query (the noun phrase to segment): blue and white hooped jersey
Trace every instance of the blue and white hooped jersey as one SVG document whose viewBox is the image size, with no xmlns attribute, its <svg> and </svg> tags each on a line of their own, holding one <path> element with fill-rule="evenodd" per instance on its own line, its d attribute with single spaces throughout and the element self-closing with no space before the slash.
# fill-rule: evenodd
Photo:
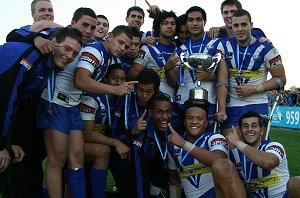
<svg viewBox="0 0 300 198">
<path fill-rule="evenodd" d="M 250 197 L 263 198 L 282 198 L 286 191 L 286 185 L 290 177 L 288 169 L 288 164 L 284 147 L 280 143 L 276 142 L 272 142 L 267 140 L 261 142 L 257 149 L 269 153 L 271 153 L 277 156 L 280 162 L 278 166 L 271 170 L 266 170 L 249 161 L 247 157 L 241 152 L 235 148 L 231 150 L 230 155 L 230 159 L 235 165 L 245 185 Z"/>
<path fill-rule="evenodd" d="M 224 45 L 218 45 L 225 48 L 219 48 L 219 50 L 223 52 L 229 71 L 229 92 L 230 100 L 227 104 L 228 107 L 237 106 L 242 106 L 252 104 L 256 104 L 267 103 L 267 98 L 265 93 L 256 93 L 252 95 L 246 97 L 240 98 L 237 94 L 234 87 L 240 85 L 241 83 L 254 85 L 263 83 L 263 82 L 267 81 L 268 68 L 277 66 L 282 64 L 281 56 L 275 47 L 267 42 L 260 42 L 256 37 L 252 37 L 250 45 L 246 47 L 239 46 L 235 38 L 230 38 L 224 41 Z"/>
<path fill-rule="evenodd" d="M 139 64 L 143 65 L 148 68 L 150 68 L 156 71 L 160 77 L 161 81 L 160 86 L 160 91 L 164 92 L 171 96 L 173 99 L 175 96 L 175 89 L 171 87 L 167 84 L 165 71 L 164 66 L 174 51 L 176 47 L 173 43 L 170 45 L 164 45 L 158 42 L 155 46 L 149 45 L 147 44 L 142 46 L 139 52 L 137 58 L 133 61 Z"/>
<path fill-rule="evenodd" d="M 134 61 L 134 58 L 117 57 L 116 57 L 112 57 L 110 65 L 111 64 L 119 63 L 122 64 L 122 65 L 126 72 L 127 72 L 132 65 Z"/>
<path fill-rule="evenodd" d="M 216 54 L 217 52 L 218 46 L 220 43 L 220 39 L 215 39 L 213 40 L 206 35 L 204 35 L 204 37 L 198 40 L 196 40 L 188 39 L 177 51 L 177 55 L 180 57 L 182 53 L 186 53 L 186 57 L 187 57 L 191 54 L 200 53 L 207 54 L 212 56 Z M 182 104 L 187 100 L 189 99 L 189 90 L 195 88 L 196 86 L 197 88 L 195 71 L 194 70 L 187 67 L 182 67 L 180 66 L 178 70 L 178 79 L 179 87 L 177 91 L 176 101 Z M 211 81 L 201 81 L 201 87 L 207 90 L 208 92 L 208 101 L 213 104 L 217 103 L 216 102 L 215 83 Z"/>
<path fill-rule="evenodd" d="M 88 69 L 92 74 L 92 78 L 97 81 L 101 81 L 104 76 L 106 73 L 111 61 L 111 54 L 110 56 L 104 47 L 104 46 L 102 42 L 95 42 L 97 43 L 93 43 L 87 44 L 82 50 L 80 58 L 79 56 L 79 61 L 76 67 L 80 67 Z"/>
<path fill-rule="evenodd" d="M 189 198 L 197 198 L 199 197 L 214 187 L 213 179 L 210 167 L 200 162 L 191 155 L 184 150 L 178 147 L 173 145 L 169 145 L 168 148 L 169 153 L 168 154 L 168 165 L 169 169 L 177 171 L 181 180 L 181 185 L 184 189 L 185 195 Z M 195 145 L 201 148 L 205 149 L 209 151 L 221 150 L 228 156 L 229 153 L 227 141 L 223 135 L 205 132 L 194 142 Z"/>
</svg>

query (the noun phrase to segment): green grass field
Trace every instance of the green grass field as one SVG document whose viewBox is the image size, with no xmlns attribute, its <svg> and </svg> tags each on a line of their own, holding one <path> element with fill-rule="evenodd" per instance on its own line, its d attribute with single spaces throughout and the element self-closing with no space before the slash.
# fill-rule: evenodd
<svg viewBox="0 0 300 198">
<path fill-rule="evenodd" d="M 300 151 L 300 145 L 299 147 L 300 139 L 300 130 L 290 130 L 286 129 L 272 128 L 269 135 L 271 140 L 274 141 L 280 142 L 284 147 L 287 154 L 289 169 L 291 176 L 299 176 L 300 174 L 300 155 L 299 157 Z"/>
<path fill-rule="evenodd" d="M 291 176 L 295 176 L 300 175 L 300 162 L 299 164 L 300 158 L 299 156 L 300 152 L 300 146 L 298 145 L 300 140 L 300 130 L 293 130 L 276 128 L 272 128 L 270 132 L 270 138 L 272 141 L 276 141 L 281 143 L 285 148 L 287 155 L 289 166 L 290 174 Z M 114 182 L 113 177 L 109 173 L 107 180 L 107 190 L 111 192 L 114 185 Z M 1 194 L 0 193 L 0 198 L 2 198 Z M 45 162 L 44 160 L 44 166 L 45 164 L 46 160 Z"/>
</svg>

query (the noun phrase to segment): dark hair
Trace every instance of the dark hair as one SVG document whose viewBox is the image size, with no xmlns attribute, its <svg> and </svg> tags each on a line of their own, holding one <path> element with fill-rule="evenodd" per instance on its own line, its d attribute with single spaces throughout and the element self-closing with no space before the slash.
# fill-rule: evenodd
<svg viewBox="0 0 300 198">
<path fill-rule="evenodd" d="M 254 117 L 258 118 L 259 126 L 261 127 L 265 126 L 263 124 L 263 119 L 261 115 L 256 112 L 252 111 L 250 111 L 242 115 L 240 119 L 239 120 L 239 125 L 240 129 L 242 127 L 242 123 L 243 119 L 250 118 L 250 117 Z"/>
<path fill-rule="evenodd" d="M 236 9 L 242 9 L 242 4 L 237 0 L 226 0 L 222 2 L 221 6 L 220 10 L 221 8 L 221 13 L 223 13 L 223 10 L 224 6 L 233 5 L 234 5 L 238 8 Z"/>
<path fill-rule="evenodd" d="M 111 33 L 112 33 L 113 37 L 115 37 L 121 35 L 123 33 L 127 35 L 125 36 L 128 36 L 131 40 L 132 38 L 132 32 L 130 27 L 128 26 L 122 25 L 118 25 L 120 26 L 117 26 L 113 29 Z"/>
<path fill-rule="evenodd" d="M 182 25 L 186 25 L 186 23 L 187 19 L 186 14 L 183 14 L 178 17 L 179 25 L 181 26 Z"/>
<path fill-rule="evenodd" d="M 77 29 L 69 26 L 62 28 L 56 31 L 52 34 L 52 37 L 55 37 L 58 44 L 62 42 L 68 37 L 75 39 L 81 46 L 83 45 L 82 34 L 78 29 Z"/>
<path fill-rule="evenodd" d="M 130 15 L 132 11 L 137 11 L 142 13 L 143 18 L 144 20 L 145 14 L 145 13 L 143 9 L 141 7 L 137 6 L 134 6 L 130 7 L 127 11 L 127 17 L 129 17 L 129 15 Z"/>
<path fill-rule="evenodd" d="M 154 86 L 154 90 L 156 93 L 159 89 L 160 83 L 160 78 L 158 74 L 153 69 L 145 67 L 138 75 L 137 77 L 138 85 L 139 83 L 146 84 L 153 84 Z"/>
<path fill-rule="evenodd" d="M 207 17 L 206 13 L 204 9 L 198 6 L 194 6 L 190 7 L 186 12 L 185 15 L 186 15 L 186 19 L 188 19 L 188 14 L 192 13 L 190 12 L 196 12 L 194 11 L 201 12 L 203 20 L 206 22 L 207 21 Z"/>
<path fill-rule="evenodd" d="M 74 12 L 72 20 L 73 21 L 77 22 L 77 21 L 81 19 L 83 15 L 86 15 L 91 17 L 97 19 L 96 13 L 90 8 L 81 7 L 79 8 Z"/>
<path fill-rule="evenodd" d="M 35 7 L 38 2 L 44 1 L 52 3 L 50 0 L 33 0 L 31 4 L 31 12 L 32 14 L 35 13 Z"/>
<path fill-rule="evenodd" d="M 249 12 L 243 9 L 239 9 L 236 11 L 235 12 L 232 17 L 237 17 L 248 16 L 249 21 L 251 24 L 252 21 L 251 16 Z"/>
<path fill-rule="evenodd" d="M 132 36 L 134 37 L 138 37 L 141 38 L 140 32 L 138 28 L 133 26 L 129 26 L 132 32 Z"/>
<path fill-rule="evenodd" d="M 196 107 L 202 109 L 206 112 L 206 119 L 208 119 L 208 107 L 209 106 L 200 104 L 194 103 L 191 104 L 187 106 L 186 107 L 184 113 L 184 118 L 186 114 L 186 113 L 189 108 Z"/>
<path fill-rule="evenodd" d="M 167 94 L 163 92 L 159 91 L 157 91 L 151 98 L 148 104 L 148 109 L 149 109 L 153 110 L 155 106 L 157 101 L 165 101 L 170 103 L 171 105 L 171 97 Z"/>
<path fill-rule="evenodd" d="M 123 65 L 119 63 L 115 63 L 110 65 L 109 66 L 105 75 L 106 76 L 110 75 L 110 73 L 114 70 L 118 69 L 123 70 L 126 74 L 126 71 L 123 66 Z"/>
<path fill-rule="evenodd" d="M 108 24 L 108 28 L 109 26 L 109 22 L 106 16 L 102 15 L 98 15 L 95 17 L 100 18 L 107 20 Z"/>
<path fill-rule="evenodd" d="M 160 32 L 160 26 L 164 21 L 167 18 L 171 17 L 175 19 L 176 25 L 176 31 L 174 35 L 175 37 L 180 31 L 180 27 L 179 23 L 178 18 L 174 12 L 173 11 L 167 12 L 169 11 L 162 10 L 162 12 L 158 12 L 156 15 L 154 20 L 153 21 L 153 35 L 154 37 L 158 37 Z"/>
</svg>

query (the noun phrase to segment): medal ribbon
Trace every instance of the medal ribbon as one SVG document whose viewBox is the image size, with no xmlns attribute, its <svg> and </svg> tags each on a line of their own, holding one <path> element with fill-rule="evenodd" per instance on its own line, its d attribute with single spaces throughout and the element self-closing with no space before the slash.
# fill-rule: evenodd
<svg viewBox="0 0 300 198">
<path fill-rule="evenodd" d="M 55 88 L 55 73 L 54 69 L 51 69 L 51 74 L 48 79 L 48 96 L 49 104 L 49 108 L 51 108 L 51 105 L 53 101 L 53 99 Z"/>
<path fill-rule="evenodd" d="M 236 54 L 237 58 L 237 63 L 238 75 L 241 75 L 242 69 L 243 67 L 243 63 L 247 53 L 248 49 L 248 48 L 251 44 L 253 37 L 252 35 L 250 41 L 245 50 L 243 56 L 241 63 L 240 65 L 239 47 L 239 45 L 237 42 L 237 50 Z M 240 79 L 240 83 L 239 81 L 238 84 L 242 84 L 243 83 L 243 79 Z"/>
<path fill-rule="evenodd" d="M 164 153 L 163 153 L 161 145 L 156 134 L 156 132 L 154 129 L 154 135 L 156 143 L 158 147 L 163 160 L 167 159 L 166 158 L 167 152 L 167 143 L 166 141 L 165 148 Z M 167 135 L 165 130 L 165 134 L 166 140 L 167 142 Z"/>
</svg>

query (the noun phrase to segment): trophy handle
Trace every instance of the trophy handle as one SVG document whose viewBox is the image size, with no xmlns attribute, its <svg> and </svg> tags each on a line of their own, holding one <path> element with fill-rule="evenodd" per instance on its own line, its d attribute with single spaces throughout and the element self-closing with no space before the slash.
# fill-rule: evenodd
<svg viewBox="0 0 300 198">
<path fill-rule="evenodd" d="M 186 66 L 191 69 L 195 69 L 194 68 L 190 66 L 187 60 L 188 59 L 187 54 L 187 52 L 181 52 L 180 56 L 181 64 L 184 64 L 182 65 Z"/>
<path fill-rule="evenodd" d="M 213 67 L 213 71 L 212 74 L 214 72 L 217 66 L 217 65 L 220 61 L 222 57 L 221 53 L 216 53 L 215 55 L 211 57 L 212 61 L 212 65 L 207 69 L 212 69 Z"/>
</svg>

